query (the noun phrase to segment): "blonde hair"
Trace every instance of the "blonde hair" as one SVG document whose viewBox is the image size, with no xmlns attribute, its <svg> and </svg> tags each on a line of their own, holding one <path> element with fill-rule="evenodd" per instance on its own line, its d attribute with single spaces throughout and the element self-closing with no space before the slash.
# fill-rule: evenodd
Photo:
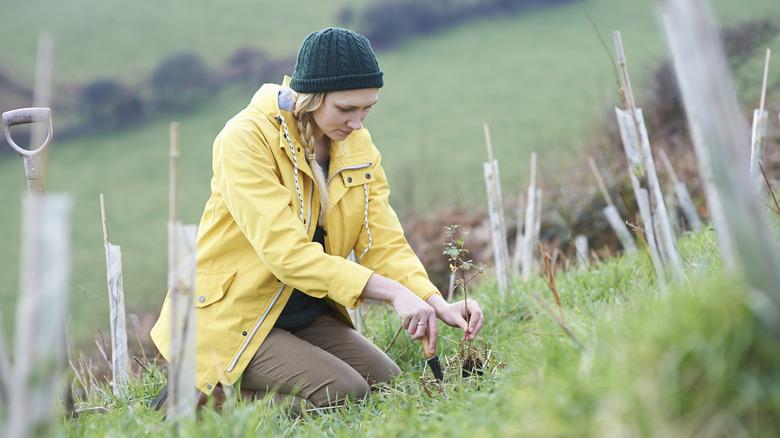
<svg viewBox="0 0 780 438">
<path fill-rule="evenodd" d="M 320 200 L 320 211 L 318 222 L 320 225 L 324 225 L 324 218 L 330 207 L 327 179 L 325 175 L 325 171 L 316 160 L 316 151 L 314 135 L 314 127 L 313 112 L 319 108 L 324 101 L 325 93 L 294 93 L 294 103 L 293 114 L 296 120 L 296 125 L 300 135 L 304 147 L 306 160 L 313 172 L 316 186 L 317 186 Z"/>
</svg>

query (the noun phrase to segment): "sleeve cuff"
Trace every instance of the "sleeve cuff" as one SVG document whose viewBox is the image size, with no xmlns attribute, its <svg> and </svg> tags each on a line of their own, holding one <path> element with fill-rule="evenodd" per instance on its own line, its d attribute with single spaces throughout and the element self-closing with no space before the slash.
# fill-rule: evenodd
<svg viewBox="0 0 780 438">
<path fill-rule="evenodd" d="M 359 303 L 359 299 L 367 282 L 373 273 L 373 271 L 363 266 L 345 259 L 344 258 L 341 267 L 335 276 L 328 291 L 328 296 L 334 301 L 348 308 L 352 309 L 356 308 Z"/>
</svg>

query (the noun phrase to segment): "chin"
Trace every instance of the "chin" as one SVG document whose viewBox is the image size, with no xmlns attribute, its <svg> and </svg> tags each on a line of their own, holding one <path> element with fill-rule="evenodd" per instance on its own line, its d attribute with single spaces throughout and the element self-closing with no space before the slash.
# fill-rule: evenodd
<svg viewBox="0 0 780 438">
<path fill-rule="evenodd" d="M 340 131 L 334 131 L 332 135 L 331 134 L 331 139 L 336 140 L 342 140 L 346 139 L 349 135 L 350 134 L 346 134 Z"/>
</svg>

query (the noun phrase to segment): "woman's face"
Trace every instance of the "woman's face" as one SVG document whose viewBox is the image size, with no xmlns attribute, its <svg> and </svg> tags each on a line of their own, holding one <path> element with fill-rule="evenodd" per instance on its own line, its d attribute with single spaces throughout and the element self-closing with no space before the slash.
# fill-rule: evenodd
<svg viewBox="0 0 780 438">
<path fill-rule="evenodd" d="M 344 140 L 351 132 L 362 128 L 362 124 L 368 115 L 371 109 L 378 99 L 379 88 L 371 88 L 330 92 L 326 94 L 322 104 L 313 113 L 314 122 L 321 132 L 332 140 L 339 141 Z"/>
</svg>

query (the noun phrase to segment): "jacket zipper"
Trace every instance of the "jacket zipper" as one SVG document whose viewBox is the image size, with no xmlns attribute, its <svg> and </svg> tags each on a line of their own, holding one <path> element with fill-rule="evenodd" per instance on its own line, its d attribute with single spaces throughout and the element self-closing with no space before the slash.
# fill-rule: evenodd
<svg viewBox="0 0 780 438">
<path fill-rule="evenodd" d="M 231 372 L 235 367 L 239 359 L 244 352 L 275 304 L 286 286 L 283 282 L 276 291 L 272 300 L 265 310 L 259 320 L 254 326 L 239 350 L 233 358 L 226 370 L 226 372 Z M 311 223 L 313 199 L 313 190 L 311 190 L 309 194 L 307 227 L 306 228 L 308 233 L 310 229 Z"/>
<path fill-rule="evenodd" d="M 353 170 L 365 168 L 369 167 L 373 164 L 369 162 L 369 163 L 362 164 L 344 167 L 335 172 L 334 174 L 329 176 L 328 183 L 330 183 L 337 175 L 343 171 L 348 170 Z"/>
</svg>

